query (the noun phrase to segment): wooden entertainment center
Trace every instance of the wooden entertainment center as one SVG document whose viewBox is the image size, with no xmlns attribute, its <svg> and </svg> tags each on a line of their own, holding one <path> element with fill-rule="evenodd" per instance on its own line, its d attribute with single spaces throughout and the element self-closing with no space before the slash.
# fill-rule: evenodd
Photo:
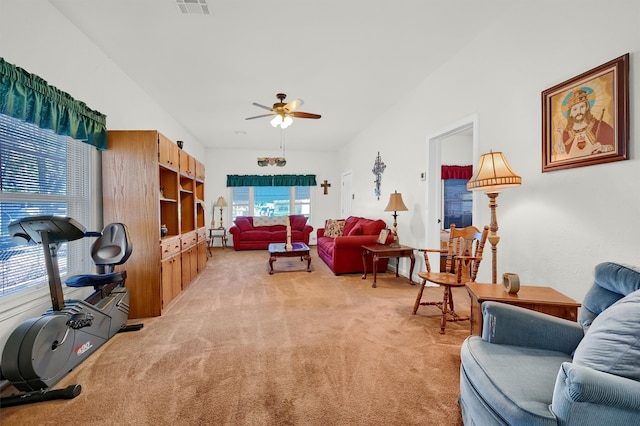
<svg viewBox="0 0 640 426">
<path fill-rule="evenodd" d="M 103 204 L 104 223 L 121 222 L 127 226 L 133 243 L 133 254 L 124 266 L 128 275 L 126 284 L 131 294 L 129 318 L 158 317 L 206 266 L 207 244 L 204 197 L 204 166 L 159 132 L 151 130 L 135 131 L 108 131 L 108 147 L 102 154 Z M 167 230 L 160 230 L 163 224 Z"/>
</svg>

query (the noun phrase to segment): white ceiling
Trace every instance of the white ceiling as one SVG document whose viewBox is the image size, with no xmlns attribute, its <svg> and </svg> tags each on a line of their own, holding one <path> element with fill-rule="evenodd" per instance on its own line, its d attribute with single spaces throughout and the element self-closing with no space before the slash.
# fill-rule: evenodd
<svg viewBox="0 0 640 426">
<path fill-rule="evenodd" d="M 320 120 L 298 119 L 285 131 L 288 150 L 336 150 L 388 110 L 439 66 L 463 47 L 508 4 L 507 0 L 206 0 L 210 14 L 183 14 L 176 0 L 50 0 L 52 4 L 103 51 L 111 60 L 206 147 L 253 149 L 271 147 L 280 142 L 280 130 L 270 126 L 268 118 L 249 120 L 244 118 L 268 112 L 254 106 L 252 102 L 270 106 L 276 101 L 276 92 L 287 93 L 287 101 L 299 98 L 305 102 L 299 110 L 323 115 Z M 186 3 L 200 0 L 179 0 Z"/>
</svg>

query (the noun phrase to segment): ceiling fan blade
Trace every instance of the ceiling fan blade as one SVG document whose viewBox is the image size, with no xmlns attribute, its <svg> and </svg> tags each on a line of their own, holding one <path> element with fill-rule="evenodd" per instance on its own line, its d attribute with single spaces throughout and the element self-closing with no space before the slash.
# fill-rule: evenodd
<svg viewBox="0 0 640 426">
<path fill-rule="evenodd" d="M 267 110 L 272 111 L 272 108 L 255 102 L 254 101 L 253 105 Z"/>
<path fill-rule="evenodd" d="M 292 112 L 294 111 L 302 105 L 304 104 L 303 100 L 299 99 L 296 99 L 286 104 L 283 108 L 288 112 Z"/>
<path fill-rule="evenodd" d="M 310 113 L 304 112 L 292 112 L 288 114 L 291 115 L 289 116 L 300 118 L 306 118 L 317 119 L 321 118 L 321 115 L 317 114 Z"/>
<path fill-rule="evenodd" d="M 255 116 L 245 118 L 245 120 L 247 120 L 259 118 L 272 116 L 277 115 L 274 113 L 270 113 L 272 114 L 266 114 Z"/>
</svg>

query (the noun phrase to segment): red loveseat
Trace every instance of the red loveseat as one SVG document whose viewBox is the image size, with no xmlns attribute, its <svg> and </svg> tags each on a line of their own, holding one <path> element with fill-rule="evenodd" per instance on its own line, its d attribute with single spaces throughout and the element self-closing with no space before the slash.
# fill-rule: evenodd
<svg viewBox="0 0 640 426">
<path fill-rule="evenodd" d="M 233 239 L 233 246 L 235 250 L 267 249 L 269 244 L 274 243 L 286 243 L 286 233 L 287 216 L 271 217 L 253 217 L 237 216 L 234 221 L 234 225 L 230 227 L 229 231 Z M 311 231 L 313 227 L 307 224 L 307 218 L 303 215 L 290 215 L 289 219 L 291 227 L 291 236 L 292 242 L 303 242 L 308 245 Z"/>
<path fill-rule="evenodd" d="M 346 219 L 330 220 L 325 221 L 325 227 L 317 230 L 317 254 L 330 268 L 336 275 L 346 273 L 360 273 L 364 272 L 362 257 L 363 250 L 361 246 L 375 244 L 381 230 L 388 227 L 382 219 L 375 220 L 351 216 Z M 378 261 L 378 272 L 383 272 L 387 270 L 388 259 L 383 258 Z M 372 257 L 367 257 L 367 272 L 373 272 L 373 264 Z M 390 244 L 393 240 L 393 236 L 390 232 L 385 243 Z"/>
</svg>

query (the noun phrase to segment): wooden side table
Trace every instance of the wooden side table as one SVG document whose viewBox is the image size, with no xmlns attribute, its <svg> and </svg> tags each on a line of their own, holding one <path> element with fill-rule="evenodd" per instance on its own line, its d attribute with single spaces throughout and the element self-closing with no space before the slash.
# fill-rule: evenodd
<svg viewBox="0 0 640 426">
<path fill-rule="evenodd" d="M 471 334 L 475 334 L 482 335 L 483 322 L 481 306 L 484 301 L 494 301 L 509 304 L 544 313 L 568 320 L 577 321 L 578 309 L 581 304 L 557 291 L 550 287 L 528 286 L 521 286 L 517 294 L 508 293 L 501 284 L 467 283 L 466 288 L 471 300 Z"/>
<path fill-rule="evenodd" d="M 367 279 L 367 272 L 366 257 L 371 254 L 373 258 L 373 270 L 374 278 L 372 287 L 376 289 L 377 269 L 377 263 L 380 258 L 397 258 L 396 269 L 396 277 L 399 277 L 399 258 L 404 257 L 408 257 L 411 259 L 409 279 L 410 282 L 413 286 L 412 276 L 415 263 L 414 248 L 402 245 L 395 247 L 388 245 L 377 244 L 373 245 L 362 245 L 363 253 L 362 257 L 363 261 L 363 269 L 364 271 L 362 279 Z"/>
<path fill-rule="evenodd" d="M 226 248 L 227 243 L 227 239 L 226 228 L 222 227 L 217 228 L 209 228 L 209 238 L 208 251 L 211 256 L 211 250 L 214 245 L 214 240 L 220 237 L 222 249 Z"/>
</svg>

